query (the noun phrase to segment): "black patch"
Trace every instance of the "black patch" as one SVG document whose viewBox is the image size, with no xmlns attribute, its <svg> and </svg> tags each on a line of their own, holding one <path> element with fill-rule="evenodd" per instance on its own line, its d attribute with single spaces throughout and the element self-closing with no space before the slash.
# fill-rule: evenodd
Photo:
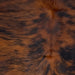
<svg viewBox="0 0 75 75">
<path fill-rule="evenodd" d="M 60 22 L 62 21 L 56 23 L 61 26 L 62 25 L 64 25 L 64 22 Z"/>
<path fill-rule="evenodd" d="M 70 71 L 75 71 L 75 65 L 73 65 L 67 68 L 69 72 Z"/>
<path fill-rule="evenodd" d="M 41 60 L 38 61 L 38 66 L 46 57 L 47 56 L 43 56 L 41 59 Z"/>
<path fill-rule="evenodd" d="M 30 69 L 29 68 L 27 69 L 24 70 L 23 68 L 21 71 L 24 72 L 29 72 Z"/>
<path fill-rule="evenodd" d="M 47 40 L 43 38 L 38 38 L 40 39 L 37 38 L 32 40 L 34 41 L 32 42 L 37 42 L 37 44 L 45 43 L 46 41 Z M 38 36 L 40 37 L 42 35 Z"/>
<path fill-rule="evenodd" d="M 13 70 L 15 68 L 10 67 L 10 63 L 9 65 L 6 61 L 2 61 L 1 63 L 0 61 L 0 75 L 2 74 L 3 75 L 7 72 Z"/>
<path fill-rule="evenodd" d="M 38 23 L 42 22 L 46 21 L 45 22 L 48 20 L 48 16 L 47 18 L 46 13 L 42 13 L 41 15 L 40 13 L 40 18 L 33 20 L 34 23 Z"/>
<path fill-rule="evenodd" d="M 33 29 L 29 30 L 29 32 L 24 35 L 29 35 L 36 34 L 38 32 L 38 28 L 37 27 L 35 28 L 31 28 Z"/>
<path fill-rule="evenodd" d="M 37 59 L 41 57 L 44 52 L 44 51 L 43 47 L 39 47 L 34 50 L 30 50 L 28 55 L 30 59 Z"/>
<path fill-rule="evenodd" d="M 0 10 L 1 13 L 6 13 L 15 12 L 19 12 L 20 10 L 8 9 L 6 10 Z"/>
<path fill-rule="evenodd" d="M 33 41 L 34 43 L 30 45 L 29 44 L 29 48 L 34 49 L 40 46 L 42 46 L 42 43 L 45 43 L 46 41 L 47 40 L 42 38 L 38 40 L 34 40 L 33 38 Z"/>
<path fill-rule="evenodd" d="M 14 41 L 14 45 L 26 46 L 24 45 L 26 44 L 22 43 L 22 40 L 18 39 L 17 39 Z"/>
<path fill-rule="evenodd" d="M 6 71 L 5 72 L 10 70 L 10 68 L 9 67 L 4 65 L 5 66 L 1 66 L 0 68 L 0 72 L 4 71 L 2 72 Z"/>
<path fill-rule="evenodd" d="M 0 29 L 0 33 L 2 33 L 7 35 L 11 35 L 13 34 L 5 29 L 1 28 Z"/>
<path fill-rule="evenodd" d="M 31 31 L 30 30 L 31 34 L 33 34 L 37 33 L 38 29 L 37 27 L 35 29 L 34 27 Z"/>
<path fill-rule="evenodd" d="M 39 46 L 38 42 L 36 42 L 34 43 L 30 45 L 29 44 L 29 48 L 34 49 L 38 47 Z"/>
<path fill-rule="evenodd" d="M 12 68 L 11 68 L 8 66 L 2 65 L 4 66 L 0 66 L 0 75 L 5 75 L 6 73 L 11 71 L 12 70 L 14 69 Z"/>
<path fill-rule="evenodd" d="M 70 18 L 73 17 L 66 12 L 58 12 L 58 16 L 61 17 L 65 17 Z"/>
<path fill-rule="evenodd" d="M 34 23 L 39 23 L 37 24 L 42 23 L 41 25 L 43 26 L 40 28 L 45 28 L 45 26 L 44 26 L 49 20 L 49 19 L 46 15 L 46 13 L 41 13 L 39 18 L 38 19 L 34 19 L 33 22 Z"/>
<path fill-rule="evenodd" d="M 24 62 L 30 62 L 30 60 L 26 59 L 25 58 Z"/>
<path fill-rule="evenodd" d="M 75 45 L 71 50 L 72 56 L 71 56 L 74 63 L 75 61 Z"/>
<path fill-rule="evenodd" d="M 4 19 L 0 18 L 0 21 Z"/>
<path fill-rule="evenodd" d="M 39 23 L 43 20 L 39 18 L 40 19 L 36 19 L 32 21 L 35 23 Z"/>
<path fill-rule="evenodd" d="M 0 37 L 1 38 L 5 40 L 12 40 L 6 37 Z"/>
<path fill-rule="evenodd" d="M 37 59 L 38 60 L 42 55 L 41 54 L 33 55 L 28 54 L 30 60 L 36 60 Z"/>
<path fill-rule="evenodd" d="M 32 55 L 42 54 L 44 51 L 45 50 L 41 47 L 39 47 L 34 50 L 30 50 L 29 55 L 29 56 Z"/>
<path fill-rule="evenodd" d="M 68 20 L 67 23 L 71 25 L 74 24 L 75 24 L 75 23 L 70 20 Z"/>
<path fill-rule="evenodd" d="M 75 30 L 67 30 L 67 32 L 74 40 L 75 38 Z"/>
<path fill-rule="evenodd" d="M 68 46 L 64 48 L 60 48 L 60 51 L 59 52 L 62 59 L 67 60 L 67 61 L 72 60 L 72 53 L 73 49 L 72 49 Z"/>
<path fill-rule="evenodd" d="M 18 50 L 14 50 L 14 53 L 17 54 L 18 54 Z"/>
<path fill-rule="evenodd" d="M 73 5 L 69 4 L 66 5 L 71 8 L 73 10 L 75 10 L 75 7 Z"/>
<path fill-rule="evenodd" d="M 50 70 L 50 64 L 48 64 L 46 69 L 44 75 L 48 75 L 48 73 Z"/>
<path fill-rule="evenodd" d="M 18 25 L 21 29 L 22 28 L 28 26 L 27 24 L 26 26 L 26 21 L 20 21 Z"/>
<path fill-rule="evenodd" d="M 62 63 L 58 63 L 57 65 L 56 63 L 56 69 L 58 73 L 61 73 L 66 74 L 67 72 L 66 64 Z"/>
<path fill-rule="evenodd" d="M 63 0 L 64 3 L 70 1 L 68 0 Z"/>
<path fill-rule="evenodd" d="M 45 17 L 46 19 L 46 13 L 42 13 L 41 15 L 40 13 L 40 18 L 44 19 Z"/>
<path fill-rule="evenodd" d="M 60 44 L 61 44 L 65 41 L 59 40 L 56 41 Z"/>
<path fill-rule="evenodd" d="M 75 73 L 72 73 L 70 72 L 66 75 L 75 75 Z"/>
</svg>

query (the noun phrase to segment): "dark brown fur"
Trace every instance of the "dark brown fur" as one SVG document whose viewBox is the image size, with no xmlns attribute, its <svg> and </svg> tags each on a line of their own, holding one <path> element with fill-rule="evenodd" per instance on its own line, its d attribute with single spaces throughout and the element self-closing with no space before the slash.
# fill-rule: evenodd
<svg viewBox="0 0 75 75">
<path fill-rule="evenodd" d="M 75 75 L 75 40 L 75 25 L 75 7 L 73 3 L 74 0 L 67 0 L 67 2 L 64 2 L 64 0 L 56 0 L 57 4 L 58 5 L 52 6 L 48 1 L 50 0 L 46 0 L 44 3 L 41 1 L 43 4 L 42 8 L 39 1 L 31 0 L 10 0 L 4 1 L 6 0 L 0 0 L 0 75 Z M 53 19 L 51 16 L 53 16 L 54 15 Z M 61 11 L 58 9 L 62 9 Z M 48 4 L 47 6 L 46 1 Z M 66 11 L 62 10 L 65 9 Z M 56 12 L 54 11 L 59 10 Z"/>
</svg>

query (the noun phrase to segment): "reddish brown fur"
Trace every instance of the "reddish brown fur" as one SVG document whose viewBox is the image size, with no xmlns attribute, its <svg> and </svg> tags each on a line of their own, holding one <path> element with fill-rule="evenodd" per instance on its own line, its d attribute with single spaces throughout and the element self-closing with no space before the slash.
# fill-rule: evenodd
<svg viewBox="0 0 75 75">
<path fill-rule="evenodd" d="M 74 16 L 75 16 L 74 4 L 73 0 L 68 0 L 67 4 L 66 1 L 64 4 L 63 0 L 24 0 L 7 0 L 9 1 L 0 0 L 0 75 L 45 75 L 75 75 L 74 66 L 74 62 L 75 62 L 74 58 L 75 44 L 75 34 L 74 36 L 75 28 L 75 20 Z M 69 3 L 74 7 L 68 6 L 67 6 L 68 4 Z M 66 9 L 66 11 L 62 10 L 65 9 Z M 64 12 L 63 14 L 61 13 Z"/>
</svg>

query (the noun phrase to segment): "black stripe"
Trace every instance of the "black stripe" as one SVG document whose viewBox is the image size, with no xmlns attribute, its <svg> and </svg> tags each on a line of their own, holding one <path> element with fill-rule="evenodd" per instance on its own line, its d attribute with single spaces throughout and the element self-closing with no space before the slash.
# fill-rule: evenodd
<svg viewBox="0 0 75 75">
<path fill-rule="evenodd" d="M 1 29 L 0 27 L 0 33 L 3 33 L 7 35 L 12 35 L 12 33 L 4 29 Z"/>
<path fill-rule="evenodd" d="M 34 43 L 29 45 L 29 48 L 33 49 L 38 47 L 43 45 L 41 44 L 47 42 L 45 41 L 47 40 L 42 38 L 38 40 L 34 40 L 35 38 L 33 40 Z"/>
<path fill-rule="evenodd" d="M 50 64 L 48 64 L 45 72 L 44 75 L 47 75 L 50 70 Z"/>
<path fill-rule="evenodd" d="M 45 50 L 41 47 L 39 47 L 34 50 L 30 50 L 28 56 L 36 58 L 37 56 L 38 58 L 40 54 L 41 56 L 44 51 Z"/>
<path fill-rule="evenodd" d="M 58 12 L 58 16 L 60 17 L 64 17 L 71 18 L 73 17 L 66 12 Z"/>
<path fill-rule="evenodd" d="M 38 32 L 38 28 L 36 27 L 37 28 L 33 28 L 26 33 L 25 35 L 29 35 L 36 34 Z"/>
<path fill-rule="evenodd" d="M 71 8 L 73 10 L 75 10 L 75 6 L 74 6 L 71 4 L 67 4 L 67 6 Z"/>
<path fill-rule="evenodd" d="M 41 13 L 40 16 L 40 18 L 45 19 L 47 17 L 46 14 L 47 13 Z"/>
<path fill-rule="evenodd" d="M 39 18 L 34 20 L 33 19 L 33 23 L 39 23 L 43 20 Z"/>
<path fill-rule="evenodd" d="M 74 24 L 75 24 L 75 22 L 74 22 L 70 20 L 68 20 L 67 23 L 71 25 Z"/>
<path fill-rule="evenodd" d="M 1 38 L 5 40 L 12 40 L 6 37 L 0 37 Z"/>
</svg>

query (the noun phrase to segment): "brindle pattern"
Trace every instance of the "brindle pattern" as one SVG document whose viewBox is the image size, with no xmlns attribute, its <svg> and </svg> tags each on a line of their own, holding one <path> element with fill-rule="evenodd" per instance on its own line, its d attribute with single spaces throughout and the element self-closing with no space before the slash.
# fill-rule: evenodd
<svg viewBox="0 0 75 75">
<path fill-rule="evenodd" d="M 61 2 L 58 1 L 63 7 L 64 8 L 67 10 L 65 12 L 64 10 L 55 12 L 55 16 L 52 20 L 51 15 L 51 14 L 48 9 L 42 7 L 41 9 L 39 6 L 37 0 L 0 0 L 0 75 L 75 75 L 75 41 L 74 43 L 75 35 L 75 14 L 75 0 L 61 0 Z"/>
</svg>

